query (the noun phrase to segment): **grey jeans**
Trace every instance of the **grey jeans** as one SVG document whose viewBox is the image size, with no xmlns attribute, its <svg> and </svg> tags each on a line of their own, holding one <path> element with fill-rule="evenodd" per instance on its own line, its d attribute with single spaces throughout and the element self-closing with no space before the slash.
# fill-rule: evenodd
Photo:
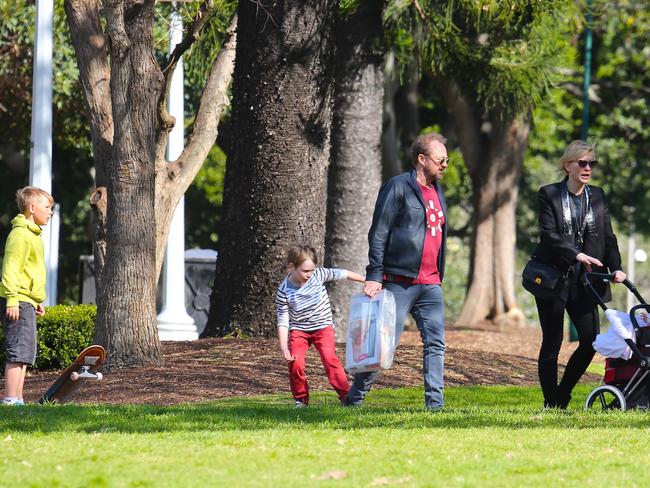
<svg viewBox="0 0 650 488">
<path fill-rule="evenodd" d="M 443 375 L 445 346 L 444 337 L 444 306 L 442 290 L 440 285 L 416 285 L 394 282 L 387 282 L 383 287 L 393 293 L 396 305 L 396 324 L 402 324 L 410 311 L 416 323 L 423 343 L 423 358 L 424 392 L 425 407 L 435 409 L 444 407 L 443 389 L 444 385 Z M 348 403 L 352 405 L 360 405 L 371 388 L 380 371 L 356 373 L 348 397 Z"/>
</svg>

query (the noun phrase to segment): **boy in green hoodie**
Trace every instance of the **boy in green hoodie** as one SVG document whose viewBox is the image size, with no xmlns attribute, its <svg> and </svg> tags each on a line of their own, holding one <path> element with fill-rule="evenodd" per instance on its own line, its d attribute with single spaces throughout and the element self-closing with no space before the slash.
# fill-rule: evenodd
<svg viewBox="0 0 650 488">
<path fill-rule="evenodd" d="M 51 216 L 54 201 L 51 195 L 40 188 L 28 186 L 17 191 L 16 197 L 20 213 L 12 221 L 12 229 L 7 239 L 4 255 L 0 285 L 0 314 L 2 318 L 6 356 L 5 373 L 5 397 L 1 404 L 16 405 L 23 405 L 23 386 L 27 365 L 34 365 L 36 357 L 36 315 L 43 315 L 45 311 L 42 303 L 45 299 L 46 270 L 44 256 L 44 247 L 41 235 L 41 227 L 47 224 Z"/>
</svg>

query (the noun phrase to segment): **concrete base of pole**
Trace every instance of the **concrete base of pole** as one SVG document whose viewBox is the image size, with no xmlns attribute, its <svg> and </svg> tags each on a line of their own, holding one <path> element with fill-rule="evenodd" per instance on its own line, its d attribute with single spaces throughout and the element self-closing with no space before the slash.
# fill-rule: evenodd
<svg viewBox="0 0 650 488">
<path fill-rule="evenodd" d="M 197 328 L 192 317 L 186 314 L 179 314 L 169 310 L 163 310 L 157 317 L 157 327 L 160 341 L 188 341 L 197 340 L 199 336 Z"/>
</svg>

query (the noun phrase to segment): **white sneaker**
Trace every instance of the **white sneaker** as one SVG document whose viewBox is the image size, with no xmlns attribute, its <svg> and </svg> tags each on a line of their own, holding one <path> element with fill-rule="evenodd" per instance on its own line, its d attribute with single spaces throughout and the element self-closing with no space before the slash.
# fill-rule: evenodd
<svg viewBox="0 0 650 488">
<path fill-rule="evenodd" d="M 21 404 L 19 400 L 15 397 L 5 397 L 2 401 L 2 405 L 19 405 Z"/>
<path fill-rule="evenodd" d="M 295 400 L 295 408 L 304 408 L 308 405 L 298 400 Z"/>
</svg>

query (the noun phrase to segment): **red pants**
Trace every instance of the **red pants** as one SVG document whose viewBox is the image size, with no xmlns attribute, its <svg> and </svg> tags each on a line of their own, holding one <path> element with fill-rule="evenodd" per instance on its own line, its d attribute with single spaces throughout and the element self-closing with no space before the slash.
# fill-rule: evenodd
<svg viewBox="0 0 650 488">
<path fill-rule="evenodd" d="M 340 401 L 347 395 L 349 388 L 347 376 L 336 354 L 334 332 L 332 325 L 312 332 L 306 332 L 298 330 L 291 330 L 289 334 L 289 350 L 297 359 L 288 363 L 291 389 L 294 399 L 309 404 L 309 389 L 306 377 L 305 364 L 306 354 L 309 348 L 313 344 L 319 353 L 330 383 L 337 393 Z"/>
</svg>

